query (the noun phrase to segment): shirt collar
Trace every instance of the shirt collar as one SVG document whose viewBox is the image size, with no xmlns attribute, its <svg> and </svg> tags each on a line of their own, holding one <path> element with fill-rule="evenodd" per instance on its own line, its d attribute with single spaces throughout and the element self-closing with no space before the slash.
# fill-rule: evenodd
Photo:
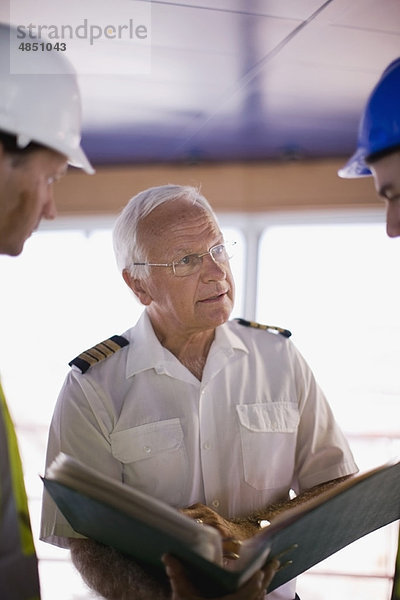
<svg viewBox="0 0 400 600">
<path fill-rule="evenodd" d="M 160 343 L 155 334 L 146 310 L 144 310 L 136 325 L 130 330 L 129 335 L 130 342 L 126 367 L 126 376 L 129 377 L 138 373 L 152 368 L 157 369 L 160 365 L 164 365 L 172 359 L 170 354 Z"/>
<path fill-rule="evenodd" d="M 202 383 L 205 386 L 218 372 L 222 370 L 236 358 L 240 358 L 240 354 L 250 352 L 238 335 L 232 331 L 232 322 L 228 322 L 216 328 L 215 338 L 208 355 L 206 364 L 203 372 Z"/>
<path fill-rule="evenodd" d="M 126 368 L 126 378 L 146 370 L 153 369 L 158 373 L 167 373 L 173 375 L 178 375 L 177 371 L 188 372 L 167 349 L 162 346 L 154 332 L 149 316 L 145 310 L 134 327 L 129 332 L 130 343 L 128 353 Z M 216 334 L 207 359 L 207 363 L 213 363 L 212 371 L 219 370 L 233 354 L 236 349 L 248 353 L 248 349 L 242 340 L 232 329 L 232 322 L 228 322 L 216 328 Z"/>
<path fill-rule="evenodd" d="M 229 321 L 218 327 L 217 326 L 216 333 L 214 343 L 215 347 L 223 350 L 227 353 L 233 349 L 237 349 L 249 353 L 249 351 L 247 347 L 241 338 L 234 332 L 233 328 L 235 325 L 235 321 Z"/>
</svg>

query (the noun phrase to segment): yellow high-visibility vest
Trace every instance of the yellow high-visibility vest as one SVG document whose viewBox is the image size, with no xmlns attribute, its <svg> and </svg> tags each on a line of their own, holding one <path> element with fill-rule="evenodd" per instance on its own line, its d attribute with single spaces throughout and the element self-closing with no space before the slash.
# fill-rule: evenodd
<svg viewBox="0 0 400 600">
<path fill-rule="evenodd" d="M 6 600 L 40 600 L 40 589 L 37 559 L 32 534 L 22 468 L 15 430 L 8 409 L 3 391 L 0 382 L 0 598 Z"/>
<path fill-rule="evenodd" d="M 400 600 L 400 531 L 399 533 L 398 545 L 397 552 L 395 570 L 393 581 L 391 600 Z"/>
</svg>

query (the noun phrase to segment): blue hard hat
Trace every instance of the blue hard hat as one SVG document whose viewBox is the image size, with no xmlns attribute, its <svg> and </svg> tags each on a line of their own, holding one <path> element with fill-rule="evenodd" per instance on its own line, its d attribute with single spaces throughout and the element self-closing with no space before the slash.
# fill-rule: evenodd
<svg viewBox="0 0 400 600">
<path fill-rule="evenodd" d="M 370 156 L 393 148 L 400 147 L 400 58 L 396 58 L 384 71 L 368 99 L 359 125 L 357 150 L 345 165 L 338 172 L 339 176 L 345 178 L 354 178 L 367 176 L 372 174 L 365 161 Z"/>
</svg>

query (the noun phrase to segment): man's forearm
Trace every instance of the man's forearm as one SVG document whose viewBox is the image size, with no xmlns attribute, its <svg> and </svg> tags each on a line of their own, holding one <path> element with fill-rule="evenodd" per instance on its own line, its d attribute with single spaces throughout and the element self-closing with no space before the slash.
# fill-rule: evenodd
<svg viewBox="0 0 400 600">
<path fill-rule="evenodd" d="M 71 539 L 70 543 L 71 557 L 75 566 L 88 586 L 107 600 L 170 600 L 171 593 L 169 584 L 160 582 L 131 559 L 111 548 L 88 539 Z"/>
<path fill-rule="evenodd" d="M 308 489 L 292 499 L 286 499 L 268 506 L 245 517 L 234 519 L 231 521 L 240 528 L 236 532 L 241 534 L 241 539 L 249 538 L 260 530 L 260 522 L 264 520 L 272 521 L 278 515 L 288 509 L 303 503 L 334 487 L 343 481 L 349 478 L 350 476 L 340 478 L 323 483 Z"/>
</svg>

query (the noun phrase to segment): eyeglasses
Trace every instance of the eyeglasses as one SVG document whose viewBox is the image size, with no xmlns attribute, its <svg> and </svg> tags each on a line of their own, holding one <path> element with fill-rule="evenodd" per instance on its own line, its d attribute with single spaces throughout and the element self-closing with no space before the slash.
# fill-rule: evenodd
<svg viewBox="0 0 400 600">
<path fill-rule="evenodd" d="M 176 261 L 169 263 L 159 263 L 137 262 L 133 263 L 134 266 L 168 267 L 172 267 L 174 275 L 178 277 L 183 277 L 191 275 L 199 271 L 203 261 L 203 257 L 209 254 L 215 263 L 220 264 L 228 262 L 233 254 L 233 248 L 237 242 L 224 242 L 226 243 L 216 245 L 212 247 L 207 251 L 201 254 L 189 254 Z"/>
</svg>

